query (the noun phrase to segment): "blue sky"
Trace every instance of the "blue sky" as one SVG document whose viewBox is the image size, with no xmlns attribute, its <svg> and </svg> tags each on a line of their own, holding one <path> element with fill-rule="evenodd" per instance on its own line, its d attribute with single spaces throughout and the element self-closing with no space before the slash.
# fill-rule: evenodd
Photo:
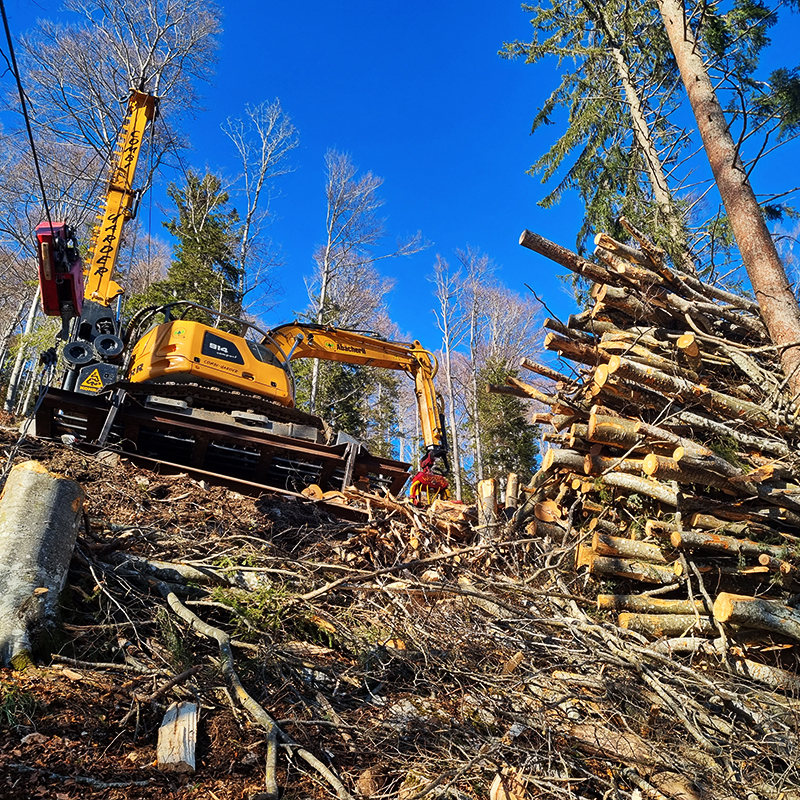
<svg viewBox="0 0 800 800">
<path fill-rule="evenodd" d="M 517 0 L 467 0 L 463 2 L 408 2 L 394 5 L 365 2 L 258 3 L 249 1 L 226 4 L 216 84 L 208 93 L 207 111 L 194 138 L 196 163 L 225 168 L 213 158 L 227 146 L 218 129 L 217 120 L 240 114 L 244 104 L 278 97 L 300 132 L 300 147 L 291 155 L 297 171 L 281 180 L 281 196 L 273 206 L 276 216 L 271 235 L 284 248 L 287 268 L 282 284 L 286 296 L 277 313 L 287 319 L 307 302 L 302 277 L 310 271 L 312 251 L 324 235 L 323 155 L 330 146 L 350 153 L 356 165 L 382 177 L 388 230 L 393 237 L 421 231 L 433 247 L 411 258 L 381 263 L 382 270 L 397 280 L 390 302 L 391 314 L 402 330 L 436 347 L 432 313 L 432 285 L 427 281 L 437 252 L 448 258 L 456 248 L 473 245 L 497 261 L 499 278 L 509 287 L 525 293 L 525 282 L 536 285 L 556 307 L 572 306 L 551 265 L 518 245 L 519 233 L 527 226 L 570 244 L 578 224 L 559 213 L 546 213 L 534 205 L 542 190 L 524 171 L 536 156 L 529 125 L 544 89 L 554 78 L 539 68 L 500 59 L 497 54 L 504 40 L 528 36 L 529 23 Z"/>
<path fill-rule="evenodd" d="M 391 315 L 403 331 L 432 348 L 438 347 L 429 277 L 437 252 L 450 259 L 455 249 L 472 245 L 496 260 L 498 280 L 523 295 L 531 285 L 554 313 L 564 319 L 576 309 L 569 292 L 556 276 L 564 270 L 517 245 L 520 232 L 527 227 L 573 250 L 582 212 L 575 197 L 567 197 L 552 211 L 536 207 L 545 189 L 524 171 L 562 131 L 558 126 L 530 135 L 532 116 L 558 81 L 555 64 L 530 66 L 498 57 L 503 41 L 531 37 L 530 19 L 517 0 L 412 0 L 394 5 L 357 0 L 297 3 L 239 0 L 221 3 L 225 15 L 214 84 L 204 87 L 205 102 L 188 130 L 193 147 L 190 165 L 232 177 L 236 170 L 235 153 L 218 125 L 229 116 L 241 116 L 246 105 L 279 99 L 300 133 L 300 147 L 291 154 L 294 172 L 280 179 L 270 235 L 284 252 L 280 304 L 265 320 L 270 326 L 289 320 L 307 304 L 304 279 L 312 271 L 312 253 L 324 236 L 324 154 L 330 146 L 350 153 L 356 165 L 385 179 L 381 190 L 390 238 L 420 232 L 433 243 L 430 249 L 407 259 L 381 262 L 382 271 L 397 281 L 389 301 Z M 42 0 L 5 0 L 13 34 L 21 35 L 37 16 L 49 15 L 59 4 Z M 797 19 L 785 13 L 776 33 L 778 58 L 795 59 L 789 43 L 796 41 Z M 786 155 L 781 155 L 779 167 L 786 178 Z M 180 180 L 180 173 L 164 175 L 165 180 Z M 775 188 L 756 184 L 757 191 Z"/>
</svg>

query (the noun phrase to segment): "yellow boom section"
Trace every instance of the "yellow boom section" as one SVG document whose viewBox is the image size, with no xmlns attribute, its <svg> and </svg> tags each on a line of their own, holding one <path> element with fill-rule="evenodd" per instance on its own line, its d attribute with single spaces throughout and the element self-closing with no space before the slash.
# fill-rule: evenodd
<svg viewBox="0 0 800 800">
<path fill-rule="evenodd" d="M 131 187 L 147 123 L 154 118 L 156 107 L 156 97 L 133 90 L 129 99 L 128 109 L 115 152 L 115 159 L 98 222 L 93 232 L 91 251 L 85 273 L 85 298 L 106 306 L 124 290 L 111 278 L 118 256 L 123 224 L 133 216 L 136 194 Z"/>
<path fill-rule="evenodd" d="M 431 352 L 423 348 L 419 342 L 403 343 L 384 341 L 371 336 L 325 326 L 304 325 L 296 322 L 280 326 L 270 331 L 270 336 L 286 355 L 291 353 L 290 360 L 301 358 L 316 358 L 352 364 L 404 371 L 414 379 L 416 396 L 424 443 L 427 448 L 444 446 L 444 436 L 440 422 L 440 410 L 433 380 L 438 368 L 438 362 Z M 270 342 L 265 340 L 264 345 L 269 348 Z"/>
</svg>

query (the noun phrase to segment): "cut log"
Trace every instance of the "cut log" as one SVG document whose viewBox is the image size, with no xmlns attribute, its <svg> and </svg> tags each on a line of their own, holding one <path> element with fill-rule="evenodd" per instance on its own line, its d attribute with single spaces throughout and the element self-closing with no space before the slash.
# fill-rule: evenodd
<svg viewBox="0 0 800 800">
<path fill-rule="evenodd" d="M 476 501 L 477 499 L 478 523 L 480 528 L 489 529 L 493 527 L 497 524 L 498 517 L 497 508 L 497 498 L 496 481 L 493 479 L 486 479 L 478 482 Z"/>
<path fill-rule="evenodd" d="M 523 358 L 520 362 L 520 366 L 526 369 L 555 381 L 569 385 L 575 383 L 574 379 L 564 375 L 546 366 L 533 361 L 527 358 Z"/>
<path fill-rule="evenodd" d="M 712 530 L 721 535 L 728 535 L 738 537 L 746 537 L 754 535 L 767 536 L 774 535 L 770 528 L 752 521 L 738 521 L 722 519 L 709 514 L 696 513 L 691 515 L 688 520 L 690 527 L 705 530 Z"/>
<path fill-rule="evenodd" d="M 613 575 L 652 584 L 667 585 L 677 583 L 679 579 L 672 568 L 654 563 L 618 558 L 599 556 L 588 547 L 580 545 L 576 552 L 576 568 L 587 567 L 591 575 Z"/>
<path fill-rule="evenodd" d="M 674 508 L 678 503 L 677 492 L 670 486 L 651 479 L 624 473 L 608 473 L 596 479 L 608 486 L 620 488 L 630 493 L 642 494 Z"/>
<path fill-rule="evenodd" d="M 599 345 L 600 349 L 611 354 L 618 354 L 643 365 L 650 366 L 670 374 L 679 374 L 691 381 L 698 381 L 699 377 L 697 373 L 687 368 L 685 364 L 679 364 L 675 359 L 671 359 L 658 355 L 640 344 L 634 344 L 604 335 Z"/>
<path fill-rule="evenodd" d="M 587 344 L 594 344 L 594 337 L 580 330 L 576 330 L 566 325 L 557 319 L 550 318 L 546 318 L 542 324 L 543 328 L 553 331 L 569 338 L 572 338 Z"/>
<path fill-rule="evenodd" d="M 524 230 L 519 239 L 521 245 L 536 252 L 591 281 L 599 283 L 618 282 L 611 272 L 582 258 L 569 250 L 529 230 Z"/>
<path fill-rule="evenodd" d="M 618 416 L 612 417 L 591 411 L 587 427 L 587 434 L 590 441 L 601 444 L 627 449 L 640 445 L 644 437 L 639 433 L 637 421 Z"/>
<path fill-rule="evenodd" d="M 595 249 L 595 254 L 614 272 L 632 279 L 641 286 L 645 287 L 653 285 L 663 285 L 665 282 L 663 277 L 640 264 L 634 263 L 629 259 L 599 244 Z"/>
<path fill-rule="evenodd" d="M 800 677 L 794 672 L 760 663 L 748 659 L 734 658 L 729 660 L 736 674 L 751 679 L 768 686 L 774 690 L 791 693 L 796 696 L 800 691 Z"/>
<path fill-rule="evenodd" d="M 676 342 L 676 347 L 686 355 L 691 358 L 695 358 L 699 356 L 700 350 L 694 333 L 687 333 L 680 336 Z"/>
<path fill-rule="evenodd" d="M 662 520 L 647 520 L 645 523 L 645 534 L 649 536 L 665 538 L 669 538 L 674 531 L 678 530 L 676 523 Z"/>
<path fill-rule="evenodd" d="M 789 577 L 796 578 L 797 574 L 797 567 L 789 562 L 774 557 L 766 553 L 762 553 L 758 558 L 759 564 L 766 566 L 773 572 L 778 572 L 785 576 Z"/>
<path fill-rule="evenodd" d="M 665 564 L 667 560 L 658 546 L 650 543 L 613 536 L 606 533 L 594 531 L 591 550 L 600 555 L 627 558 Z"/>
<path fill-rule="evenodd" d="M 693 614 L 649 614 L 622 612 L 619 616 L 618 623 L 619 627 L 654 636 L 686 636 L 692 633 L 699 635 L 711 635 L 716 633 L 716 628 L 710 618 Z"/>
<path fill-rule="evenodd" d="M 573 450 L 555 448 L 551 448 L 545 454 L 542 460 L 541 466 L 541 470 L 546 472 L 561 468 L 565 468 L 572 471 L 583 472 L 584 462 L 584 454 Z"/>
<path fill-rule="evenodd" d="M 500 385 L 491 383 L 487 383 L 485 388 L 487 393 L 516 397 L 522 399 L 530 399 L 529 395 L 524 391 L 512 385 Z"/>
<path fill-rule="evenodd" d="M 46 644 L 46 638 L 56 625 L 60 594 L 65 582 L 83 512 L 84 493 L 79 483 L 50 472 L 38 462 L 30 461 L 16 465 L 11 471 L 0 499 L 0 634 L 0 662 L 24 667 L 29 664 L 31 651 L 36 646 Z"/>
<path fill-rule="evenodd" d="M 190 702 L 172 703 L 167 710 L 158 733 L 157 758 L 158 768 L 164 771 L 170 771 L 184 773 L 190 773 L 195 771 L 195 760 L 198 708 L 196 704 Z"/>
<path fill-rule="evenodd" d="M 733 623 L 752 628 L 774 632 L 800 641 L 800 612 L 777 601 L 738 595 L 722 592 L 716 598 L 713 609 L 714 618 L 723 623 Z"/>
<path fill-rule="evenodd" d="M 574 361 L 592 366 L 602 363 L 607 363 L 610 357 L 594 346 L 552 333 L 547 333 L 544 339 L 544 345 L 545 349 L 556 352 Z"/>
<path fill-rule="evenodd" d="M 676 599 L 665 599 L 641 595 L 622 595 L 600 594 L 597 598 L 597 610 L 607 610 L 628 611 L 649 614 L 694 615 L 695 611 L 702 616 L 709 616 L 711 612 L 701 600 Z"/>
<path fill-rule="evenodd" d="M 644 459 L 642 463 L 642 469 L 645 474 L 663 481 L 676 481 L 682 484 L 697 484 L 703 486 L 709 486 L 733 492 L 727 478 L 716 473 L 684 466 L 683 462 L 679 462 L 672 458 L 650 453 Z"/>
<path fill-rule="evenodd" d="M 523 395 L 530 399 L 536 400 L 546 405 L 553 405 L 557 402 L 556 397 L 545 393 L 533 386 L 517 379 L 512 376 L 507 376 L 506 381 L 508 386 L 522 392 Z"/>
<path fill-rule="evenodd" d="M 643 459 L 605 457 L 597 455 L 587 454 L 584 458 L 583 468 L 586 475 L 598 475 L 610 472 L 620 472 L 636 474 L 641 474 L 643 466 Z"/>
<path fill-rule="evenodd" d="M 654 322 L 660 326 L 669 326 L 672 321 L 670 314 L 659 308 L 655 308 L 652 304 L 643 302 L 638 298 L 634 292 L 627 289 L 607 284 L 601 287 L 595 298 L 598 304 L 615 309 L 622 312 L 635 322 Z"/>
<path fill-rule="evenodd" d="M 744 446 L 756 449 L 761 452 L 783 457 L 790 455 L 791 450 L 785 442 L 776 438 L 771 439 L 742 432 L 735 427 L 690 411 L 678 411 L 672 419 L 677 423 L 685 425 L 731 439 Z"/>
<path fill-rule="evenodd" d="M 754 541 L 721 535 L 716 533 L 699 531 L 676 531 L 671 534 L 671 542 L 674 547 L 684 549 L 701 549 L 731 555 L 739 554 L 756 558 L 763 553 L 778 559 L 786 558 L 787 548 L 768 545 Z"/>
<path fill-rule="evenodd" d="M 764 408 L 754 403 L 734 398 L 677 376 L 669 375 L 659 370 L 637 364 L 627 359 L 615 355 L 608 358 L 609 372 L 626 379 L 654 389 L 682 402 L 689 402 L 694 400 L 703 404 L 709 409 L 739 422 L 746 422 L 756 427 L 771 427 L 782 430 L 787 430 L 787 426 Z"/>
</svg>

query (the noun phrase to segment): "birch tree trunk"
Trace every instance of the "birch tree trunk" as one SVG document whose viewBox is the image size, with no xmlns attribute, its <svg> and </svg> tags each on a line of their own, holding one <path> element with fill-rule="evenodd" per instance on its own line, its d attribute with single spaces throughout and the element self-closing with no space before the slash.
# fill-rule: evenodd
<svg viewBox="0 0 800 800">
<path fill-rule="evenodd" d="M 680 0 L 657 0 L 680 73 L 690 101 L 709 162 L 765 323 L 774 344 L 781 347 L 781 363 L 793 395 L 800 395 L 800 310 L 769 231 L 715 91 Z"/>
<path fill-rule="evenodd" d="M 52 626 L 57 616 L 59 594 L 64 585 L 83 511 L 83 490 L 76 482 L 51 473 L 38 462 L 30 461 L 17 465 L 12 469 L 0 499 L 0 649 L 0 663 L 29 664 L 29 655 L 39 636 Z"/>
<path fill-rule="evenodd" d="M 13 412 L 18 390 L 18 386 L 22 372 L 22 368 L 24 363 L 27 348 L 21 341 L 15 360 L 10 379 L 4 406 L 4 410 L 9 413 Z M 37 288 L 29 310 L 24 329 L 23 336 L 27 336 L 32 330 L 39 305 L 39 293 Z"/>
</svg>

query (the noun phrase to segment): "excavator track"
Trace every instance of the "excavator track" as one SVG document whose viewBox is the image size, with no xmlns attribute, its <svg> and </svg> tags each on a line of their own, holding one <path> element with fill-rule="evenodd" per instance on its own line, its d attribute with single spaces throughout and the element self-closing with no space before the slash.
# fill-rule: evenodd
<svg viewBox="0 0 800 800">
<path fill-rule="evenodd" d="M 123 384 L 111 395 L 86 395 L 59 389 L 50 389 L 43 398 L 36 416 L 36 435 L 41 438 L 66 440 L 75 446 L 96 449 L 105 432 L 104 446 L 149 464 L 155 461 L 170 467 L 182 467 L 245 482 L 252 486 L 296 492 L 316 483 L 323 491 L 337 490 L 352 484 L 399 493 L 407 480 L 410 464 L 374 456 L 356 442 L 345 438 L 334 444 L 325 443 L 320 418 L 270 403 L 258 409 L 268 414 L 258 414 L 251 410 L 234 409 L 229 413 L 191 406 L 175 396 L 179 387 L 187 397 L 187 386 L 149 385 L 147 395 L 127 395 L 128 386 Z M 205 406 L 215 405 L 206 399 Z"/>
</svg>

